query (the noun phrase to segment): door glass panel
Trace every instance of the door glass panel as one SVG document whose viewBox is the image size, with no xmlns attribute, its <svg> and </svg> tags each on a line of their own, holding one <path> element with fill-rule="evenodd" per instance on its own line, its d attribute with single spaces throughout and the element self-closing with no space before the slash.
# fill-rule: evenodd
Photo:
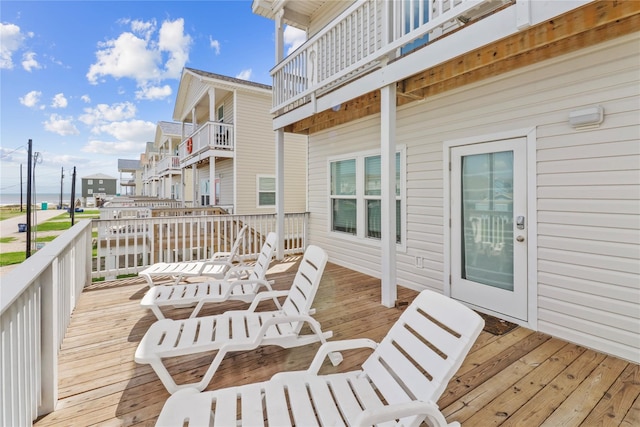
<svg viewBox="0 0 640 427">
<path fill-rule="evenodd" d="M 462 278 L 486 285 L 510 291 L 514 290 L 513 227 L 513 151 L 501 152 L 462 156 L 462 183 L 462 249 L 461 264 Z"/>
</svg>

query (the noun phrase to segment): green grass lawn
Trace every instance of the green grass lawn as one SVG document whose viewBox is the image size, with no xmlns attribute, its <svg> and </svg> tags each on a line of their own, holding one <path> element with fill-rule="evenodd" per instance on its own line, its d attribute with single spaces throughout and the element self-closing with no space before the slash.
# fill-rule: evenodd
<svg viewBox="0 0 640 427">
<path fill-rule="evenodd" d="M 26 258 L 26 254 L 24 250 L 20 252 L 16 252 L 0 253 L 0 266 L 4 266 L 22 263 Z"/>
<path fill-rule="evenodd" d="M 0 239 L 0 243 L 9 243 L 14 241 L 17 240 L 15 237 L 3 237 L 1 238 Z"/>
</svg>

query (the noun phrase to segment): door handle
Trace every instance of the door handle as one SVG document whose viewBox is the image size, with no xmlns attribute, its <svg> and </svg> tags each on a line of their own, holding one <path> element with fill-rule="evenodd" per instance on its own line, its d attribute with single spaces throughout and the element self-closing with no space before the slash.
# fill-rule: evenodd
<svg viewBox="0 0 640 427">
<path fill-rule="evenodd" d="M 525 240 L 524 236 L 520 235 L 516 237 L 516 240 L 519 242 L 523 242 Z"/>
</svg>

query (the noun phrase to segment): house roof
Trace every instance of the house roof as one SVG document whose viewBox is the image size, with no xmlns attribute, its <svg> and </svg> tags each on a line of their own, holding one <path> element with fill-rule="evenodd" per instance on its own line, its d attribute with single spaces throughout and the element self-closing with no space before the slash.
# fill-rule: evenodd
<svg viewBox="0 0 640 427">
<path fill-rule="evenodd" d="M 219 96 L 223 96 L 224 92 L 233 92 L 240 91 L 257 94 L 261 96 L 271 96 L 272 90 L 272 86 L 222 75 L 201 70 L 185 67 L 183 70 L 178 89 L 172 118 L 176 121 L 190 121 L 188 117 L 192 109 L 191 105 L 186 104 L 194 101 L 188 98 L 192 93 L 205 93 L 209 89 L 214 89 Z"/>
<path fill-rule="evenodd" d="M 82 177 L 81 179 L 103 179 L 116 180 L 118 179 L 105 174 L 99 173 L 97 174 L 95 174 Z"/>
<path fill-rule="evenodd" d="M 118 159 L 118 170 L 121 171 L 125 171 L 136 170 L 140 169 L 140 160 L 122 159 Z"/>
<path fill-rule="evenodd" d="M 209 72 L 192 68 L 185 67 L 184 70 L 186 72 L 190 72 L 196 75 L 204 77 L 211 80 L 218 80 L 225 83 L 240 86 L 247 86 L 252 87 L 259 88 L 271 91 L 272 87 L 268 85 L 241 79 L 231 77 Z M 183 73 L 184 78 L 184 72 Z"/>
<path fill-rule="evenodd" d="M 165 135 L 173 135 L 182 136 L 182 123 L 176 122 L 159 121 L 157 125 L 161 132 Z M 185 123 L 185 133 L 188 134 L 192 133 L 192 124 L 188 123 Z"/>
</svg>

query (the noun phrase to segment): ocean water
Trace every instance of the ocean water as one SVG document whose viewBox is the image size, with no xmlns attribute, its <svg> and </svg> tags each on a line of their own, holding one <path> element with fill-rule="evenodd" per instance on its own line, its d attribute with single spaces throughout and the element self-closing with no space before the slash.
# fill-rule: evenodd
<svg viewBox="0 0 640 427">
<path fill-rule="evenodd" d="M 37 193 L 32 195 L 35 204 L 41 206 L 44 201 L 48 206 L 52 206 L 54 209 L 60 202 L 60 193 Z M 20 192 L 15 194 L 9 193 L 0 193 L 0 205 L 20 205 Z M 63 204 L 69 204 L 71 195 L 63 193 Z M 26 191 L 22 196 L 22 202 L 24 206 L 27 202 Z M 80 197 L 76 194 L 76 199 Z"/>
</svg>

